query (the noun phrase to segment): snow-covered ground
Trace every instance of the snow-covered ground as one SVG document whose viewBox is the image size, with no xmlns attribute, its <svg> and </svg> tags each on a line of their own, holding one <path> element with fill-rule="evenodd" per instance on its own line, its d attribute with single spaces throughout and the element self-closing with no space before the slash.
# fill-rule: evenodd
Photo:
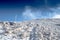
<svg viewBox="0 0 60 40">
<path fill-rule="evenodd" d="M 60 19 L 37 19 L 35 20 L 28 21 L 20 22 L 0 22 L 0 40 L 60 40 Z"/>
</svg>

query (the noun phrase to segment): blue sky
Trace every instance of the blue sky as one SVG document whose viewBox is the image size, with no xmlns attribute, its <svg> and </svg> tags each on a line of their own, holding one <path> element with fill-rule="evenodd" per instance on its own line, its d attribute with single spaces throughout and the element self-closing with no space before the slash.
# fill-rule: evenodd
<svg viewBox="0 0 60 40">
<path fill-rule="evenodd" d="M 35 19 L 48 18 L 60 18 L 60 0 L 0 0 L 0 21 L 22 21 Z"/>
</svg>

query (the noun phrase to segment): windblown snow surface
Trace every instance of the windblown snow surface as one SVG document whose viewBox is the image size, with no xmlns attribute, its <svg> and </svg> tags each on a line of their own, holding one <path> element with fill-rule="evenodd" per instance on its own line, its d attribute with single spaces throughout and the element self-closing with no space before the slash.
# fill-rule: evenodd
<svg viewBox="0 0 60 40">
<path fill-rule="evenodd" d="M 60 40 L 60 19 L 35 19 L 37 20 L 33 20 L 21 22 L 7 22 L 9 21 L 0 22 L 0 40 Z"/>
</svg>

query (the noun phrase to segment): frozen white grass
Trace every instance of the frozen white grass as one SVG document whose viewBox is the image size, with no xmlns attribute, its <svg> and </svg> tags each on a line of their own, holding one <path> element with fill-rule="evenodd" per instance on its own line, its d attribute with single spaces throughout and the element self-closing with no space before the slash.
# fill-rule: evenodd
<svg viewBox="0 0 60 40">
<path fill-rule="evenodd" d="M 0 22 L 0 40 L 60 40 L 60 19 L 38 19 L 29 21 L 21 22 L 15 22 L 17 23 L 13 22 Z"/>
</svg>

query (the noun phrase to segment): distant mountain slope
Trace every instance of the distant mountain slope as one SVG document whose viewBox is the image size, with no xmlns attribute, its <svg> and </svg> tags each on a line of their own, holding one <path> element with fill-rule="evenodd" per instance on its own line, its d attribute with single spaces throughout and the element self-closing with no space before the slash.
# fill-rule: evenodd
<svg viewBox="0 0 60 40">
<path fill-rule="evenodd" d="M 21 22 L 11 22 L 5 21 L 7 22 L 0 22 L 0 40 L 60 40 L 60 19 L 35 19 L 37 20 L 33 20 Z"/>
</svg>

